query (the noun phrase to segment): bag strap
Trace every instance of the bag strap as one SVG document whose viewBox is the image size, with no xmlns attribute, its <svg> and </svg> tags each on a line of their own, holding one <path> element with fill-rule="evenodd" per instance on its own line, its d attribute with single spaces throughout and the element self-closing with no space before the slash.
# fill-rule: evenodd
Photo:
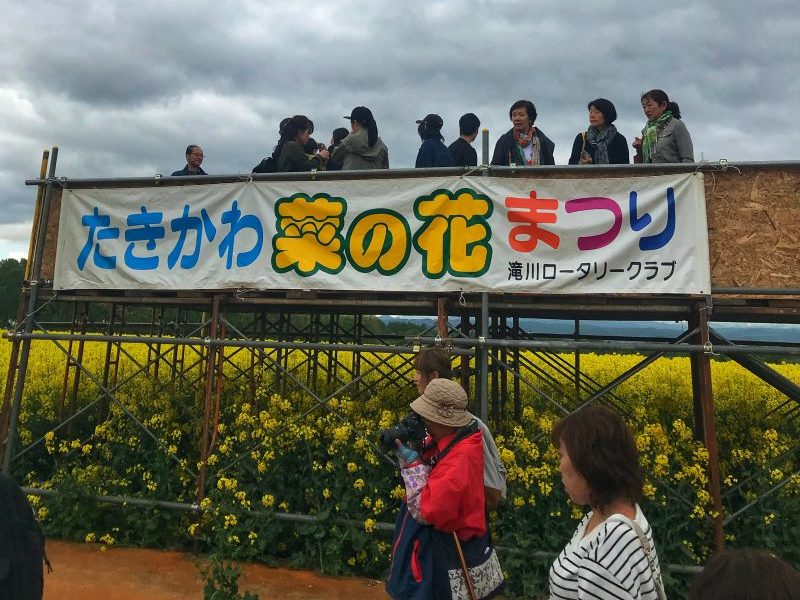
<svg viewBox="0 0 800 600">
<path fill-rule="evenodd" d="M 587 135 L 586 131 L 582 132 L 581 133 L 582 138 L 582 142 L 581 153 L 585 151 Z"/>
<path fill-rule="evenodd" d="M 477 432 L 479 428 L 475 419 L 473 419 L 469 424 L 460 428 L 453 440 L 440 452 L 431 457 L 430 462 L 430 467 L 435 467 L 437 463 L 441 461 L 452 449 L 455 445 L 471 435 Z"/>
<path fill-rule="evenodd" d="M 642 529 L 637 522 L 623 515 L 617 514 L 608 520 L 616 520 L 627 524 L 634 532 L 637 536 L 639 540 L 648 562 L 654 581 L 658 600 L 666 600 L 666 596 L 664 587 L 660 572 L 656 567 L 651 544 L 649 540 Z"/>
</svg>

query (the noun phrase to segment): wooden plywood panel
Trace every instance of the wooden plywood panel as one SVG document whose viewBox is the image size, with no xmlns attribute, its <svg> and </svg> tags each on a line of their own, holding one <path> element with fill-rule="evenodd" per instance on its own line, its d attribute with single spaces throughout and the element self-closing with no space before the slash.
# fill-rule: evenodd
<svg viewBox="0 0 800 600">
<path fill-rule="evenodd" d="M 52 191 L 50 207 L 45 236 L 45 242 L 41 265 L 41 272 L 40 279 L 47 281 L 52 282 L 54 274 L 59 224 L 60 212 L 62 193 L 62 188 L 55 185 Z"/>
<path fill-rule="evenodd" d="M 734 168 L 722 173 L 706 173 L 705 178 L 707 213 L 709 232 L 712 285 L 716 287 L 800 288 L 800 173 L 800 165 L 798 168 L 744 167 L 739 174 Z"/>
</svg>

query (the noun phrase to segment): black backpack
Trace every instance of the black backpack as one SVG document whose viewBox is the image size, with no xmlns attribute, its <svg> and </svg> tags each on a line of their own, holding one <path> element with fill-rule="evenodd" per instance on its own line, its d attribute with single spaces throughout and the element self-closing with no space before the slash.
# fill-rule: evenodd
<svg viewBox="0 0 800 600">
<path fill-rule="evenodd" d="M 257 165 L 252 169 L 252 173 L 272 173 L 277 172 L 277 164 L 275 159 L 271 156 L 265 158 Z"/>
<path fill-rule="evenodd" d="M 18 484 L 12 478 L 0 473 L 0 600 L 41 600 L 43 592 L 43 560 L 50 571 L 50 565 L 44 554 L 44 538 L 31 506 Z"/>
</svg>

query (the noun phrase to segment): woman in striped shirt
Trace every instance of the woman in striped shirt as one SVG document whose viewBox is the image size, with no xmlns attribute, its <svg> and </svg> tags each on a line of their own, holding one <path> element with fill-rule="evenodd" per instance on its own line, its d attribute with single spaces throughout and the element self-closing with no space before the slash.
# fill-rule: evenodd
<svg viewBox="0 0 800 600">
<path fill-rule="evenodd" d="M 663 597 L 659 563 L 653 544 L 652 531 L 637 502 L 642 492 L 642 479 L 637 450 L 632 435 L 618 414 L 606 407 L 594 406 L 569 415 L 556 424 L 552 433 L 552 443 L 560 450 L 560 469 L 565 490 L 573 502 L 592 508 L 579 524 L 574 535 L 552 565 L 549 578 L 551 599 L 583 599 L 656 600 Z"/>
</svg>

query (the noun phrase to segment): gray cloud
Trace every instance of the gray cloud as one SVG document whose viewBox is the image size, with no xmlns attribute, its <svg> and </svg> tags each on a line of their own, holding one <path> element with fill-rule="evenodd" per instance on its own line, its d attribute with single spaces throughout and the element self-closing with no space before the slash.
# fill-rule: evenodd
<svg viewBox="0 0 800 600">
<path fill-rule="evenodd" d="M 300 112 L 316 121 L 315 138 L 327 142 L 334 127 L 347 125 L 342 116 L 361 103 L 373 109 L 393 167 L 412 167 L 419 142 L 414 121 L 432 111 L 443 116 L 447 140 L 456 137 L 458 116 L 469 110 L 477 113 L 494 140 L 509 127 L 507 112 L 512 101 L 528 97 L 538 105 L 539 125 L 556 143 L 556 161 L 565 164 L 574 135 L 586 125 L 586 102 L 601 95 L 616 102 L 619 130 L 631 140 L 644 123 L 638 96 L 645 90 L 660 86 L 678 101 L 694 140 L 697 158 L 742 160 L 795 160 L 800 158 L 795 136 L 794 100 L 800 91 L 800 48 L 795 39 L 800 26 L 800 8 L 795 1 L 662 3 L 654 4 L 618 0 L 602 4 L 504 0 L 375 3 L 362 1 L 269 3 L 253 0 L 121 3 L 84 0 L 10 4 L 0 29 L 6 47 L 0 58 L 0 190 L 5 206 L 0 223 L 22 223 L 30 218 L 35 191 L 22 185 L 25 178 L 36 176 L 41 149 L 60 145 L 59 174 L 71 177 L 139 176 L 170 172 L 183 166 L 183 150 L 189 142 L 203 145 L 206 156 L 204 167 L 211 173 L 247 172 L 275 145 L 279 119 Z"/>
</svg>

